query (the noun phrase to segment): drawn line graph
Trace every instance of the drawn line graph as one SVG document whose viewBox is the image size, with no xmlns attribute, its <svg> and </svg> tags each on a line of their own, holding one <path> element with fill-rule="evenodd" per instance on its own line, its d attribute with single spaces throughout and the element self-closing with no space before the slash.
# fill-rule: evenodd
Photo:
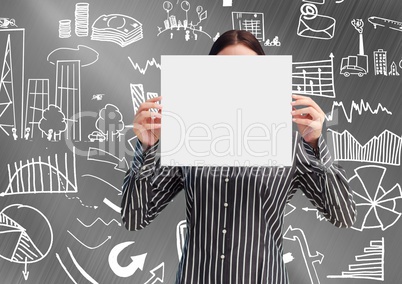
<svg viewBox="0 0 402 284">
<path fill-rule="evenodd" d="M 66 152 L 64 156 L 64 165 L 59 163 L 58 157 L 57 153 L 53 156 L 53 160 L 49 155 L 46 162 L 41 160 L 43 159 L 39 156 L 37 160 L 33 158 L 24 164 L 22 161 L 14 163 L 14 172 L 9 163 L 8 166 L 9 184 L 5 192 L 0 193 L 0 196 L 23 194 L 50 193 L 77 193 L 76 161 L 75 150 L 75 146 L 73 149 L 72 161 L 70 163 Z M 40 177 L 40 186 L 38 187 L 37 177 Z"/>
<path fill-rule="evenodd" d="M 154 66 L 159 69 L 161 69 L 161 64 L 156 62 L 155 58 L 152 58 L 152 60 L 147 60 L 146 64 L 144 68 L 142 68 L 137 64 L 139 63 L 134 63 L 130 57 L 129 55 L 128 58 L 132 65 L 134 69 L 138 71 L 142 74 L 144 75 L 146 72 L 149 66 Z"/>
<path fill-rule="evenodd" d="M 84 224 L 82 221 L 77 218 L 77 222 L 78 221 L 84 226 L 88 228 L 93 226 L 93 225 L 99 221 L 103 223 L 105 226 L 109 226 L 112 222 L 116 222 L 118 226 L 121 226 L 121 222 L 120 224 L 117 220 L 113 219 L 107 223 L 105 221 L 98 217 L 94 222 L 89 225 Z"/>
<path fill-rule="evenodd" d="M 369 112 L 372 114 L 378 114 L 380 111 L 389 115 L 392 115 L 392 112 L 390 111 L 380 103 L 378 103 L 376 108 L 371 107 L 370 102 L 365 102 L 362 98 L 360 102 L 361 103 L 356 103 L 353 99 L 352 101 L 348 112 L 345 107 L 344 103 L 341 101 L 334 101 L 332 105 L 332 107 L 330 113 L 325 115 L 327 121 L 332 121 L 335 112 L 338 106 L 340 108 L 349 123 L 352 123 L 353 117 L 353 112 L 357 112 L 358 115 L 362 115 L 363 112 Z"/>
</svg>

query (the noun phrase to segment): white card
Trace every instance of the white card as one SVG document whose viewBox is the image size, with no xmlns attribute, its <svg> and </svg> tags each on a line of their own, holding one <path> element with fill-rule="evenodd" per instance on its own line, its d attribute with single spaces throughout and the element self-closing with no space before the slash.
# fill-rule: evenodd
<svg viewBox="0 0 402 284">
<path fill-rule="evenodd" d="M 212 166 L 290 166 L 292 153 L 292 118 L 291 114 L 292 76 L 292 56 L 260 56 L 236 55 L 212 56 L 208 55 L 188 56 L 162 55 L 161 66 L 162 124 L 160 144 L 161 165 Z"/>
</svg>

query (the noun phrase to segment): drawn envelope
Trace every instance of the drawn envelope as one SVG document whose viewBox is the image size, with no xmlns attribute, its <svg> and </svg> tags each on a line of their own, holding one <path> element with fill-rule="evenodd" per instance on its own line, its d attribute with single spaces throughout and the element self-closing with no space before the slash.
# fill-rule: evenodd
<svg viewBox="0 0 402 284">
<path fill-rule="evenodd" d="M 317 9 L 315 5 L 311 4 L 304 4 L 301 8 L 302 13 L 299 19 L 299 23 L 297 33 L 299 36 L 319 39 L 323 39 L 327 40 L 333 38 L 335 32 L 335 28 L 336 20 L 333 18 L 328 16 L 318 15 Z"/>
</svg>

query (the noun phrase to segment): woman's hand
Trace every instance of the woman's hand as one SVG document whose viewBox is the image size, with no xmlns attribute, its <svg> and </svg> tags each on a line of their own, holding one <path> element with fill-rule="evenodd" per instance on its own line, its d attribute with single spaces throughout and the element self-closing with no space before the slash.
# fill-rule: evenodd
<svg viewBox="0 0 402 284">
<path fill-rule="evenodd" d="M 153 98 L 149 99 L 142 103 L 138 109 L 133 122 L 133 130 L 139 140 L 141 141 L 145 148 L 154 145 L 158 141 L 160 137 L 161 121 L 162 116 L 161 112 L 162 110 L 162 106 L 156 102 L 161 100 L 162 96 Z M 158 113 L 149 111 L 150 108 L 158 108 Z"/>
<path fill-rule="evenodd" d="M 292 106 L 292 111 L 293 121 L 298 125 L 298 129 L 305 141 L 309 143 L 313 148 L 318 148 L 318 139 L 321 134 L 322 130 L 322 126 L 325 118 L 325 115 L 321 108 L 310 97 L 299 95 L 292 95 L 292 98 L 296 100 L 291 102 Z M 298 105 L 302 105 L 307 107 L 299 109 L 294 108 Z"/>
</svg>

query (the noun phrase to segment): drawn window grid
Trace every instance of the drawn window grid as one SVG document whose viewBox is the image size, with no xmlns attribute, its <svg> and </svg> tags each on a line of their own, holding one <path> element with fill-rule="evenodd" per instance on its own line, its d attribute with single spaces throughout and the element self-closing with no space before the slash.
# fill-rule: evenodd
<svg viewBox="0 0 402 284">
<path fill-rule="evenodd" d="M 74 117 L 80 113 L 81 106 L 80 89 L 80 60 L 57 60 L 56 91 L 56 99 L 55 104 L 59 106 L 65 116 L 65 118 L 68 123 L 72 122 L 72 134 L 73 140 L 81 139 L 75 136 L 80 136 L 81 130 L 81 126 L 79 121 Z M 70 137 L 70 134 L 68 132 L 70 128 L 68 126 L 65 132 L 66 137 Z M 56 135 L 57 139 L 61 139 L 60 138 L 61 133 Z M 76 125 L 78 122 L 78 126 Z"/>
<path fill-rule="evenodd" d="M 31 121 L 28 122 L 30 126 L 29 125 L 30 131 L 30 137 L 33 138 L 33 134 L 35 129 L 35 124 L 39 130 L 39 122 L 42 117 L 44 111 L 49 105 L 49 79 L 28 79 L 28 98 L 27 96 L 28 107 L 26 117 L 31 117 Z M 41 136 L 43 139 L 44 135 L 41 130 Z M 25 124 L 27 128 L 27 123 L 25 123 Z"/>
</svg>

